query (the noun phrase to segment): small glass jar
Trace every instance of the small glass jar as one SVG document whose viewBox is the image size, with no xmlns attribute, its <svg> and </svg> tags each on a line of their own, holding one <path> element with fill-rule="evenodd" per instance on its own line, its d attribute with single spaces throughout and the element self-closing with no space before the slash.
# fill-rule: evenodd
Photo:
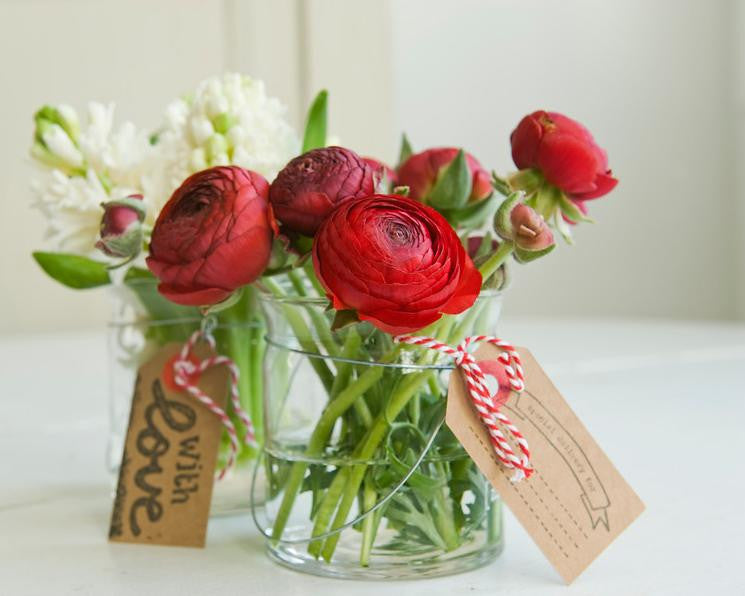
<svg viewBox="0 0 745 596">
<path fill-rule="evenodd" d="M 109 377 L 109 412 L 110 430 L 107 451 L 107 466 L 112 476 L 112 483 L 116 482 L 129 420 L 129 414 L 138 368 L 165 344 L 174 342 L 182 344 L 200 327 L 202 320 L 197 310 L 174 305 L 158 297 L 154 279 L 133 280 L 116 288 L 114 316 L 108 327 Z M 239 390 L 242 406 L 254 422 L 257 440 L 261 441 L 263 436 L 261 404 L 262 386 L 262 364 L 265 331 L 262 319 L 253 312 L 243 310 L 221 315 L 213 332 L 218 353 L 231 357 L 240 371 Z M 251 474 L 257 453 L 256 449 L 243 446 L 233 467 L 220 481 L 216 480 L 212 495 L 211 514 L 229 514 L 249 511 L 250 505 Z M 229 438 L 223 433 L 217 467 L 224 466 L 229 449 Z M 228 405 L 228 414 L 233 415 Z"/>
<path fill-rule="evenodd" d="M 433 352 L 394 345 L 390 336 L 361 321 L 338 328 L 324 298 L 275 295 L 260 297 L 268 325 L 264 399 L 265 451 L 262 463 L 266 480 L 253 516 L 265 537 L 269 557 L 287 567 L 318 575 L 366 579 L 396 579 L 446 575 L 482 566 L 499 556 L 503 544 L 501 500 L 444 423 L 447 382 L 453 365 Z M 495 332 L 501 306 L 501 293 L 485 290 L 468 312 L 445 318 L 422 332 L 456 346 L 466 335 Z"/>
</svg>

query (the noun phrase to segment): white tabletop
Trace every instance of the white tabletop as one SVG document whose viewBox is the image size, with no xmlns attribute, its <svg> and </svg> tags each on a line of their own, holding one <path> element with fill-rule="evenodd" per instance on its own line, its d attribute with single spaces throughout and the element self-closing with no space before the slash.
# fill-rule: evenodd
<svg viewBox="0 0 745 596">
<path fill-rule="evenodd" d="M 745 325 L 640 321 L 572 321 L 506 320 L 501 331 L 506 339 L 530 347 L 607 453 L 645 502 L 648 510 L 568 589 L 513 517 L 507 513 L 505 553 L 491 566 L 457 576 L 396 584 L 408 594 L 486 593 L 491 594 L 675 594 L 745 594 L 745 517 L 742 506 L 745 484 L 742 459 L 745 454 Z M 306 576 L 276 566 L 263 555 L 261 541 L 248 516 L 212 519 L 206 550 L 109 544 L 106 537 L 112 497 L 104 460 L 107 425 L 106 346 L 103 334 L 0 337 L 0 471 L 0 594 L 319 594 L 380 594 L 381 583 L 351 582 Z"/>
</svg>

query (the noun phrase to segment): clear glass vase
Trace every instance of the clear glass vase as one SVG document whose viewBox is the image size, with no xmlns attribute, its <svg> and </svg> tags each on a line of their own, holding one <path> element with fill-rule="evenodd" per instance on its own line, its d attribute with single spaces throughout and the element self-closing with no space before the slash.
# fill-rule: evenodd
<svg viewBox="0 0 745 596">
<path fill-rule="evenodd" d="M 113 318 L 108 327 L 109 377 L 109 413 L 110 429 L 106 460 L 114 485 L 117 477 L 129 420 L 129 413 L 138 369 L 161 347 L 170 342 L 184 343 L 200 327 L 202 320 L 197 311 L 168 303 L 157 295 L 156 283 L 152 278 L 127 282 L 115 289 Z M 217 352 L 233 359 L 240 372 L 239 389 L 243 408 L 251 416 L 256 428 L 257 440 L 261 441 L 263 436 L 261 407 L 262 381 L 261 365 L 264 349 L 264 324 L 255 309 L 244 309 L 220 315 L 213 332 L 216 342 Z M 257 454 L 255 449 L 243 446 L 234 466 L 220 481 L 216 480 L 212 495 L 211 514 L 229 514 L 249 511 L 250 505 L 250 490 L 253 465 Z M 229 449 L 229 442 L 226 434 L 222 438 L 217 467 L 224 466 Z"/>
<path fill-rule="evenodd" d="M 264 399 L 265 451 L 262 462 L 265 476 L 264 494 L 257 494 L 254 519 L 265 537 L 269 556 L 282 565 L 313 574 L 346 578 L 379 579 L 417 578 L 453 574 L 483 565 L 498 557 L 503 545 L 501 501 L 443 422 L 451 362 L 439 360 L 435 353 L 395 346 L 390 337 L 366 323 L 354 323 L 335 330 L 326 299 L 275 295 L 261 297 L 268 324 Z M 469 334 L 495 332 L 501 306 L 500 293 L 484 292 L 471 309 L 455 317 L 447 317 L 419 334 L 435 335 L 453 345 Z"/>
</svg>

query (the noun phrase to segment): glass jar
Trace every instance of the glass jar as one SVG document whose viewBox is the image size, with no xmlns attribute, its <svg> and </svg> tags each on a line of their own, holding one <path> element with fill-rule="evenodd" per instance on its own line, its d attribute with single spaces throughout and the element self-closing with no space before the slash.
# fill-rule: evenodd
<svg viewBox="0 0 745 596">
<path fill-rule="evenodd" d="M 496 559 L 503 545 L 501 500 L 444 423 L 447 384 L 452 364 L 431 351 L 394 344 L 391 338 L 364 321 L 339 326 L 325 299 L 282 295 L 260 297 L 268 324 L 264 398 L 265 452 L 261 461 L 266 479 L 253 516 L 265 537 L 269 557 L 287 567 L 319 575 L 348 578 L 393 579 L 446 575 L 478 567 Z M 469 310 L 457 316 L 449 316 L 417 334 L 434 336 L 454 346 L 469 334 L 494 332 L 501 307 L 501 293 L 486 290 Z"/>
<path fill-rule="evenodd" d="M 165 344 L 175 342 L 182 344 L 196 331 L 200 329 L 202 318 L 197 310 L 176 305 L 168 302 L 157 294 L 155 279 L 134 279 L 116 288 L 114 316 L 108 327 L 109 377 L 109 414 L 110 430 L 107 451 L 107 465 L 115 485 L 121 460 L 129 419 L 129 414 L 138 368 Z M 262 385 L 261 365 L 264 351 L 264 324 L 256 309 L 246 305 L 217 314 L 217 323 L 213 332 L 218 353 L 230 357 L 240 370 L 239 389 L 242 406 L 254 422 L 257 440 L 261 442 L 263 434 L 261 405 Z M 211 514 L 228 514 L 248 511 L 250 506 L 251 473 L 257 453 L 256 449 L 243 446 L 232 469 L 220 481 L 216 480 L 212 495 Z M 229 451 L 228 435 L 223 432 L 217 466 L 223 466 Z M 228 404 L 228 414 L 233 416 Z"/>
</svg>

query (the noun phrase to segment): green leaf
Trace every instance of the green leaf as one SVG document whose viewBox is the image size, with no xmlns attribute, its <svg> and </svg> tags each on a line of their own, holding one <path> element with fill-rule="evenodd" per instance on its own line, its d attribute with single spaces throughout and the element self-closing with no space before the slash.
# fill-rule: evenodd
<svg viewBox="0 0 745 596">
<path fill-rule="evenodd" d="M 501 194 L 506 197 L 511 193 L 511 189 L 509 183 L 504 179 L 499 176 L 496 171 L 492 171 L 492 187 L 496 190 Z"/>
<path fill-rule="evenodd" d="M 399 154 L 398 165 L 397 167 L 399 167 L 414 153 L 411 145 L 405 133 L 402 134 L 401 146 Z"/>
<path fill-rule="evenodd" d="M 536 212 L 543 216 L 546 221 L 550 220 L 557 210 L 562 193 L 559 189 L 549 184 L 544 184 L 535 192 L 533 204 L 532 206 Z"/>
<path fill-rule="evenodd" d="M 331 326 L 331 331 L 338 331 L 349 325 L 361 322 L 355 310 L 337 310 Z"/>
<path fill-rule="evenodd" d="M 322 89 L 316 96 L 309 110 L 306 122 L 302 148 L 302 153 L 318 148 L 326 146 L 327 126 L 327 102 L 328 92 Z"/>
<path fill-rule="evenodd" d="M 588 217 L 563 193 L 559 193 L 559 208 L 564 215 L 574 223 L 585 222 L 594 223 L 593 219 Z"/>
<path fill-rule="evenodd" d="M 527 250 L 515 245 L 514 254 L 519 263 L 527 263 L 537 259 L 546 255 L 553 251 L 556 246 L 555 243 L 543 249 L 539 250 Z"/>
<path fill-rule="evenodd" d="M 89 258 L 73 254 L 37 251 L 33 253 L 33 257 L 42 269 L 51 277 L 65 286 L 75 289 L 87 289 L 106 285 L 111 282 L 106 263 L 93 260 Z"/>
<path fill-rule="evenodd" d="M 202 310 L 202 314 L 205 316 L 209 314 L 215 314 L 228 309 L 237 304 L 242 299 L 244 288 L 242 287 L 232 293 L 223 301 L 211 305 L 205 309 Z"/>
<path fill-rule="evenodd" d="M 453 209 L 463 207 L 467 202 L 472 190 L 472 179 L 463 150 L 461 149 L 451 163 L 440 171 L 437 182 L 427 197 L 428 203 L 438 209 Z"/>
<path fill-rule="evenodd" d="M 544 184 L 545 180 L 541 172 L 535 169 L 524 169 L 526 170 L 521 170 L 509 177 L 509 186 L 514 189 L 522 190 L 526 192 L 526 194 L 531 194 L 540 188 Z"/>
<path fill-rule="evenodd" d="M 554 213 L 553 218 L 554 227 L 558 230 L 564 239 L 568 244 L 573 245 L 574 243 L 570 225 L 563 219 L 560 209 L 556 209 Z"/>
<path fill-rule="evenodd" d="M 513 209 L 524 197 L 524 193 L 519 191 L 511 193 L 498 207 L 494 220 L 494 227 L 498 235 L 502 238 L 510 240 L 513 238 L 513 230 L 510 216 Z"/>
<path fill-rule="evenodd" d="M 132 267 L 125 273 L 124 282 L 135 294 L 153 320 L 163 320 L 192 319 L 200 317 L 199 310 L 195 307 L 179 305 L 167 299 L 157 291 L 158 280 L 146 269 Z"/>
<path fill-rule="evenodd" d="M 488 198 L 468 205 L 460 209 L 446 210 L 442 210 L 442 213 L 453 226 L 457 226 L 469 229 L 479 228 L 482 224 L 493 216 L 497 206 L 497 194 L 493 193 Z"/>
</svg>

